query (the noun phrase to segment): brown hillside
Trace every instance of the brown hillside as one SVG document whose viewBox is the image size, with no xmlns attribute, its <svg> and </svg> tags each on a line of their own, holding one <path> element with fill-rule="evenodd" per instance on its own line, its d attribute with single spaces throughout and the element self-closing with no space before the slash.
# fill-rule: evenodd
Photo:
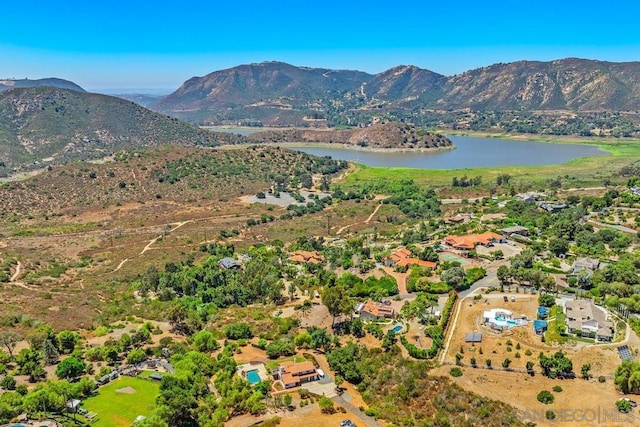
<svg viewBox="0 0 640 427">
<path fill-rule="evenodd" d="M 451 140 L 441 135 L 425 132 L 411 125 L 395 122 L 376 124 L 362 128 L 339 130 L 308 130 L 304 129 L 272 130 L 253 134 L 247 137 L 253 142 L 262 143 L 329 143 L 342 144 L 379 149 L 432 149 L 452 146 Z"/>
</svg>

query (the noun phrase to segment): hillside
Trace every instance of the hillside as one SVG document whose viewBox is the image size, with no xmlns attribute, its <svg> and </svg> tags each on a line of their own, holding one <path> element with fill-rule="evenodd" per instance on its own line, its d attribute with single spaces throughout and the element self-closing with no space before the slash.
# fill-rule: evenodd
<svg viewBox="0 0 640 427">
<path fill-rule="evenodd" d="M 383 124 L 375 124 L 368 127 L 342 130 L 309 130 L 305 129 L 273 130 L 255 133 L 247 136 L 250 141 L 260 143 L 294 143 L 298 142 L 309 143 L 329 143 L 344 144 L 377 149 L 430 149 L 451 147 L 452 143 L 449 139 L 441 135 L 425 132 L 403 123 L 392 122 Z"/>
<path fill-rule="evenodd" d="M 220 141 L 232 142 L 240 137 L 229 134 L 220 134 L 204 131 L 179 120 L 153 112 L 134 103 L 113 97 L 48 87 L 7 90 L 0 94 L 0 161 L 3 174 L 39 167 L 49 164 L 57 164 L 71 161 L 103 158 L 121 149 L 149 147 L 167 144 L 216 146 Z"/>
<path fill-rule="evenodd" d="M 41 87 L 45 86 L 73 90 L 80 92 L 85 92 L 84 89 L 75 83 L 67 80 L 56 78 L 45 78 L 41 79 L 10 79 L 0 80 L 0 92 L 3 91 L 16 88 L 24 88 Z"/>
<path fill-rule="evenodd" d="M 213 150 L 196 147 L 165 147 L 153 149 L 118 152 L 113 161 L 98 164 L 76 163 L 52 168 L 27 180 L 0 185 L 0 198 L 3 202 L 0 208 L 0 223 L 8 218 L 69 215 L 80 212 L 134 203 L 171 203 L 170 209 L 176 211 L 176 205 L 207 201 L 216 202 L 263 190 L 269 186 L 274 176 L 298 177 L 305 174 L 332 174 L 347 166 L 345 162 L 317 157 L 301 152 L 264 146 L 229 150 Z"/>
<path fill-rule="evenodd" d="M 578 112 L 635 110 L 640 103 L 640 62 L 615 63 L 600 61 L 568 58 L 549 62 L 521 61 L 506 64 L 500 63 L 448 77 L 413 66 L 399 66 L 375 75 L 355 71 L 319 69 L 294 66 L 278 62 L 244 65 L 188 80 L 175 92 L 153 105 L 154 109 L 200 124 L 236 124 L 245 122 L 269 125 L 319 126 L 360 123 L 376 115 L 390 114 L 419 121 L 426 111 L 437 110 L 441 111 L 471 109 L 475 111 L 548 110 L 565 110 Z"/>
<path fill-rule="evenodd" d="M 260 118 L 263 114 L 261 110 L 276 116 L 280 115 L 291 116 L 288 120 L 301 120 L 301 113 L 313 100 L 330 99 L 341 99 L 346 92 L 355 90 L 373 77 L 369 74 L 357 71 L 333 70 L 292 66 L 281 62 L 264 62 L 257 64 L 243 65 L 229 69 L 214 72 L 202 77 L 195 77 L 188 80 L 177 90 L 154 105 L 155 109 L 180 117 L 198 120 L 204 118 L 209 122 L 211 117 L 234 117 L 225 115 L 225 110 L 243 108 L 254 111 L 253 116 Z M 274 125 L 279 120 L 273 118 Z"/>
</svg>

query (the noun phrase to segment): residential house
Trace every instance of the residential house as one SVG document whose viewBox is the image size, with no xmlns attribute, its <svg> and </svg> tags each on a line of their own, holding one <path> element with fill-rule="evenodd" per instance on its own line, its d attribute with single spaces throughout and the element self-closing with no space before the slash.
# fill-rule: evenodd
<svg viewBox="0 0 640 427">
<path fill-rule="evenodd" d="M 513 226 L 507 227 L 500 230 L 503 234 L 503 235 L 510 236 L 514 235 L 527 236 L 529 235 L 529 228 L 517 225 Z"/>
<path fill-rule="evenodd" d="M 306 361 L 298 363 L 292 362 L 287 362 L 279 365 L 275 376 L 282 382 L 285 389 L 293 388 L 318 379 L 318 374 L 316 368 L 312 362 Z"/>
<path fill-rule="evenodd" d="M 323 257 L 316 251 L 297 251 L 290 254 L 289 259 L 290 262 L 298 264 L 319 264 L 324 261 Z"/>
<path fill-rule="evenodd" d="M 390 305 L 373 301 L 368 299 L 365 303 L 361 303 L 356 307 L 356 311 L 360 316 L 361 320 L 365 321 L 372 320 L 379 320 L 387 318 L 395 318 L 395 310 Z"/>
<path fill-rule="evenodd" d="M 581 271 L 585 270 L 592 273 L 600 267 L 600 262 L 598 259 L 588 258 L 577 258 L 574 262 L 572 268 L 572 273 L 575 274 Z"/>
<path fill-rule="evenodd" d="M 498 220 L 502 220 L 508 217 L 507 216 L 507 215 L 503 213 L 490 213 L 488 214 L 484 214 L 480 219 L 481 222 L 490 222 Z"/>
<path fill-rule="evenodd" d="M 388 266 L 407 267 L 415 265 L 415 266 L 424 267 L 428 268 L 435 269 L 437 265 L 435 262 L 427 261 L 412 257 L 412 252 L 405 248 L 398 248 L 391 252 L 391 253 L 385 260 L 385 265 Z"/>
<path fill-rule="evenodd" d="M 505 241 L 503 236 L 491 231 L 488 231 L 480 234 L 474 234 L 463 236 L 457 236 L 451 235 L 446 237 L 444 241 L 446 244 L 455 249 L 462 250 L 469 250 L 474 249 L 476 245 L 480 245 L 489 247 L 493 245 L 493 243 L 500 243 Z"/>
<path fill-rule="evenodd" d="M 525 202 L 532 203 L 539 200 L 547 198 L 546 194 L 534 192 L 528 192 L 526 193 L 521 193 L 516 195 L 516 200 L 522 201 Z"/>
<path fill-rule="evenodd" d="M 228 257 L 226 257 L 221 259 L 218 263 L 222 268 L 227 269 L 237 269 L 241 268 L 242 264 L 241 262 L 235 259 Z"/>
<path fill-rule="evenodd" d="M 458 224 L 466 222 L 470 220 L 471 218 L 471 214 L 465 214 L 459 213 L 455 215 L 456 216 L 446 218 L 445 221 L 448 223 Z"/>
<path fill-rule="evenodd" d="M 611 341 L 613 337 L 614 329 L 613 321 L 609 320 L 607 312 L 603 309 L 597 307 L 590 300 L 570 300 L 565 303 L 566 321 L 569 332 L 580 336 L 596 338 L 599 341 Z"/>
<path fill-rule="evenodd" d="M 554 213 L 559 212 L 564 209 L 567 208 L 567 205 L 563 203 L 540 203 L 540 208 L 549 212 Z"/>
</svg>

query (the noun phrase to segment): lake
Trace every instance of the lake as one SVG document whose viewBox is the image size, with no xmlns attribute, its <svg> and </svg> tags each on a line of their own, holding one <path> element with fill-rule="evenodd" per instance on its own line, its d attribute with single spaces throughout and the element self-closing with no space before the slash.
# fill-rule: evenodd
<svg viewBox="0 0 640 427">
<path fill-rule="evenodd" d="M 448 136 L 457 147 L 452 150 L 448 150 L 429 152 L 378 152 L 329 147 L 306 147 L 287 144 L 286 148 L 290 148 L 318 156 L 330 156 L 334 159 L 351 161 L 371 166 L 388 167 L 398 167 L 432 169 L 450 169 L 507 166 L 530 166 L 563 164 L 575 158 L 597 156 L 605 156 L 610 154 L 592 145 L 550 143 L 489 138 L 457 136 Z"/>
</svg>

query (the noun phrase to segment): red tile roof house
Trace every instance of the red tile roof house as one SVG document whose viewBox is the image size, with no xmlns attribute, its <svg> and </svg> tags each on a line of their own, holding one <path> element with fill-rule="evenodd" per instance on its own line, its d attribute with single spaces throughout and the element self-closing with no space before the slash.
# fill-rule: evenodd
<svg viewBox="0 0 640 427">
<path fill-rule="evenodd" d="M 293 388 L 318 379 L 318 375 L 315 366 L 308 361 L 298 363 L 292 362 L 286 362 L 278 366 L 277 375 L 278 379 L 281 380 L 285 389 Z"/>
<path fill-rule="evenodd" d="M 414 265 L 435 269 L 437 265 L 436 263 L 429 261 L 424 261 L 417 258 L 413 258 L 411 252 L 406 248 L 400 248 L 391 252 L 384 263 L 388 266 L 406 267 Z"/>
<path fill-rule="evenodd" d="M 496 233 L 489 231 L 479 234 L 474 234 L 463 236 L 456 236 L 452 235 L 448 236 L 444 239 L 445 243 L 455 249 L 462 250 L 470 250 L 474 249 L 476 245 L 490 246 L 494 243 L 503 241 L 504 237 Z"/>
<path fill-rule="evenodd" d="M 387 318 L 395 318 L 395 310 L 391 306 L 369 300 L 364 303 L 360 304 L 356 307 L 356 311 L 360 316 L 363 321 L 374 320 L 379 320 Z"/>
</svg>

